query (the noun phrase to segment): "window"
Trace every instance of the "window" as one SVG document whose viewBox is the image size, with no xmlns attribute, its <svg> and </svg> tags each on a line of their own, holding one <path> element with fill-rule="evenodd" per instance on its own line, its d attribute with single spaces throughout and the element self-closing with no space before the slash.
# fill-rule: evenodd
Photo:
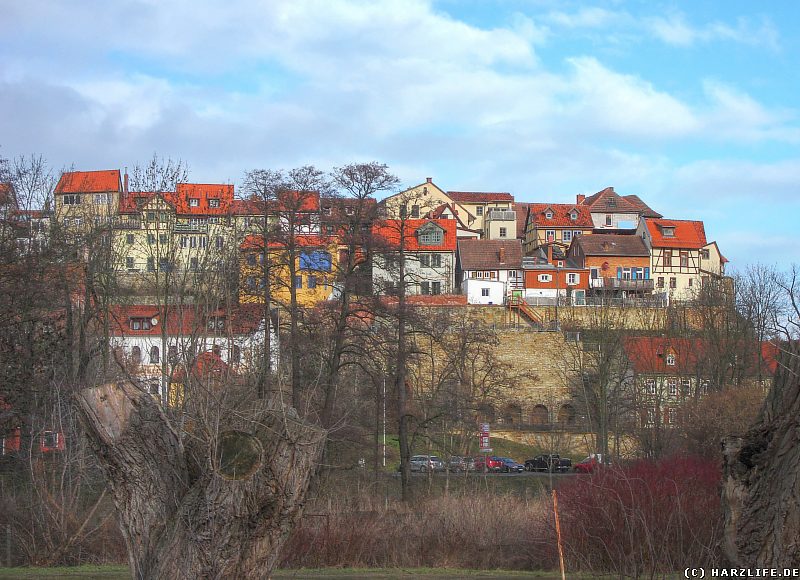
<svg viewBox="0 0 800 580">
<path fill-rule="evenodd" d="M 702 380 L 700 384 L 700 393 L 704 395 L 707 395 L 709 391 L 710 385 L 710 381 L 706 380 Z"/>
<path fill-rule="evenodd" d="M 552 280 L 552 275 L 548 274 L 540 274 L 538 277 L 538 281 L 541 282 L 551 282 Z"/>
<path fill-rule="evenodd" d="M 432 294 L 436 295 L 441 294 L 441 282 L 439 281 L 435 281 L 431 283 L 431 294 Z"/>
<path fill-rule="evenodd" d="M 294 288 L 297 289 L 302 289 L 302 276 L 297 275 L 299 276 L 295 276 L 294 284 Z"/>
<path fill-rule="evenodd" d="M 675 366 L 676 362 L 675 360 L 675 356 L 673 353 L 669 353 L 666 357 L 666 365 L 669 366 Z"/>
<path fill-rule="evenodd" d="M 307 278 L 307 288 L 312 289 L 316 288 L 317 284 L 317 280 L 316 276 L 310 274 Z"/>
<path fill-rule="evenodd" d="M 151 321 L 149 318 L 139 317 L 134 318 L 129 318 L 129 328 L 135 331 L 146 330 L 150 330 L 151 326 Z M 133 348 L 138 348 L 137 346 Z"/>
<path fill-rule="evenodd" d="M 168 235 L 166 234 L 159 234 L 159 243 L 162 245 L 167 245 L 168 243 Z"/>
<path fill-rule="evenodd" d="M 345 209 L 345 214 L 349 216 L 351 216 L 354 214 L 354 210 L 352 206 L 346 206 Z"/>
<path fill-rule="evenodd" d="M 430 260 L 431 264 L 431 267 L 438 268 L 442 267 L 442 258 L 441 254 L 431 254 Z"/>
<path fill-rule="evenodd" d="M 190 271 L 197 271 L 198 269 L 198 258 L 196 257 L 191 257 L 190 260 Z"/>
<path fill-rule="evenodd" d="M 420 213 L 420 209 L 419 205 L 413 205 L 411 211 L 411 217 L 414 218 L 419 218 Z"/>
<path fill-rule="evenodd" d="M 200 248 L 205 249 L 207 246 L 208 238 L 205 236 L 201 236 L 200 239 Z"/>
<path fill-rule="evenodd" d="M 581 235 L 582 235 L 582 231 L 579 230 L 571 232 L 573 233 L 573 237 L 577 237 Z"/>
<path fill-rule="evenodd" d="M 59 444 L 59 433 L 55 431 L 44 431 L 42 434 L 40 447 L 42 451 L 47 451 L 58 450 Z"/>
<path fill-rule="evenodd" d="M 662 227 L 662 235 L 665 237 L 674 237 L 675 228 L 673 227 Z"/>
<path fill-rule="evenodd" d="M 190 236 L 189 239 L 189 244 L 190 248 L 196 248 L 197 246 L 197 237 L 195 236 Z"/>
<path fill-rule="evenodd" d="M 676 397 L 678 393 L 677 383 L 677 379 L 669 379 L 668 386 L 668 390 L 670 398 L 671 397 Z"/>
<path fill-rule="evenodd" d="M 688 396 L 690 394 L 691 390 L 691 381 L 688 379 L 682 379 L 681 384 L 682 389 L 682 393 L 684 396 Z"/>
<path fill-rule="evenodd" d="M 670 288 L 672 289 L 676 289 L 677 287 L 677 279 L 674 277 L 670 277 Z"/>
<path fill-rule="evenodd" d="M 134 364 L 138 364 L 141 360 L 141 350 L 139 346 L 133 346 L 131 350 L 131 359 Z"/>
<path fill-rule="evenodd" d="M 605 224 L 608 228 L 609 227 L 613 225 L 613 216 L 610 214 L 606 214 L 605 219 Z"/>
<path fill-rule="evenodd" d="M 545 214 L 546 219 L 550 220 L 551 219 L 553 218 L 553 214 L 551 211 L 547 211 Z"/>
<path fill-rule="evenodd" d="M 688 252 L 680 252 L 680 264 L 681 268 L 688 268 L 689 264 Z"/>
<path fill-rule="evenodd" d="M 645 382 L 646 392 L 651 395 L 655 395 L 656 393 L 656 386 L 655 379 L 651 378 L 647 378 Z"/>
<path fill-rule="evenodd" d="M 226 318 L 225 316 L 210 316 L 207 320 L 207 330 L 214 332 L 222 332 L 225 330 Z"/>
<path fill-rule="evenodd" d="M 677 409 L 675 408 L 669 408 L 668 411 L 668 420 L 669 424 L 676 424 L 677 422 Z"/>
<path fill-rule="evenodd" d="M 189 206 L 192 207 L 199 207 L 199 198 L 190 198 L 189 201 Z"/>
<path fill-rule="evenodd" d="M 657 287 L 660 288 L 664 288 L 665 281 L 664 277 L 658 277 L 657 280 Z"/>
<path fill-rule="evenodd" d="M 81 202 L 79 194 L 65 194 L 62 201 L 64 205 L 79 205 Z"/>
<path fill-rule="evenodd" d="M 153 234 L 149 233 L 148 235 L 147 233 L 147 243 L 153 245 L 151 244 L 155 244 L 156 240 L 155 234 Z"/>
<path fill-rule="evenodd" d="M 329 206 L 324 206 L 322 209 L 322 211 L 323 215 L 327 216 L 331 216 L 332 214 L 332 208 Z"/>
<path fill-rule="evenodd" d="M 579 283 L 580 276 L 576 273 L 568 273 L 567 276 L 567 284 L 571 285 L 575 285 Z"/>
<path fill-rule="evenodd" d="M 702 249 L 701 252 L 701 258 L 704 260 L 709 260 L 710 258 L 710 254 L 709 249 Z"/>
<path fill-rule="evenodd" d="M 209 198 L 208 201 L 209 208 L 219 208 L 220 206 L 220 200 L 217 198 Z"/>
<path fill-rule="evenodd" d="M 150 350 L 150 363 L 153 364 L 159 364 L 160 362 L 160 352 L 158 346 L 152 346 Z"/>
<path fill-rule="evenodd" d="M 503 238 L 507 237 L 507 228 L 505 227 L 500 227 L 499 230 L 499 237 Z"/>
<path fill-rule="evenodd" d="M 248 276 L 245 283 L 248 289 L 253 290 L 256 288 L 256 281 L 254 276 Z"/>
<path fill-rule="evenodd" d="M 483 288 L 482 287 L 481 292 L 482 297 L 489 297 L 490 293 L 490 292 L 489 288 Z"/>
<path fill-rule="evenodd" d="M 443 241 L 443 231 L 437 226 L 431 225 L 431 226 L 418 230 L 417 235 L 419 244 L 424 245 L 441 245 Z"/>
<path fill-rule="evenodd" d="M 690 278 L 688 280 L 688 287 L 690 287 L 690 289 L 693 285 L 693 280 L 694 279 Z"/>
<path fill-rule="evenodd" d="M 575 212 L 571 212 L 570 214 L 570 218 L 572 221 L 576 221 L 578 216 L 579 215 Z"/>
<path fill-rule="evenodd" d="M 475 277 L 478 278 L 483 278 L 483 272 L 481 271 L 477 271 L 479 272 L 475 272 Z"/>
<path fill-rule="evenodd" d="M 172 265 L 169 260 L 169 259 L 164 257 L 159 259 L 159 269 L 162 271 L 167 272 L 171 272 L 172 270 Z"/>
<path fill-rule="evenodd" d="M 231 345 L 230 358 L 229 362 L 232 364 L 239 364 L 241 361 L 241 348 L 237 345 Z"/>
<path fill-rule="evenodd" d="M 246 259 L 247 265 L 251 266 L 255 266 L 256 264 L 256 254 L 252 253 L 248 253 L 250 254 L 247 254 Z"/>
<path fill-rule="evenodd" d="M 148 257 L 147 260 L 147 271 L 151 272 L 155 271 L 155 261 L 154 257 Z"/>
<path fill-rule="evenodd" d="M 308 270 L 330 272 L 332 268 L 332 261 L 331 254 L 325 251 L 317 250 L 310 252 L 301 252 L 299 259 L 299 266 L 301 270 Z"/>
<path fill-rule="evenodd" d="M 155 221 L 156 219 L 156 213 L 152 211 L 148 211 L 150 212 L 146 212 L 146 220 L 149 221 Z"/>
<path fill-rule="evenodd" d="M 169 362 L 173 364 L 177 362 L 178 358 L 178 347 L 174 345 L 172 345 L 168 347 L 168 358 Z"/>
<path fill-rule="evenodd" d="M 187 236 L 182 236 L 180 242 L 180 246 L 182 249 L 186 249 L 188 245 L 188 242 L 189 240 Z"/>
<path fill-rule="evenodd" d="M 109 204 L 111 201 L 111 194 L 94 194 L 94 203 L 97 204 Z"/>
<path fill-rule="evenodd" d="M 216 249 L 223 249 L 224 245 L 224 238 L 221 236 L 217 236 L 216 239 L 216 244 L 215 242 Z"/>
<path fill-rule="evenodd" d="M 667 267 L 671 267 L 672 265 L 672 251 L 670 250 L 664 250 L 663 255 L 664 266 Z"/>
<path fill-rule="evenodd" d="M 555 241 L 556 237 L 556 233 L 555 230 L 546 230 L 546 241 L 550 242 L 551 241 Z"/>
<path fill-rule="evenodd" d="M 647 409 L 647 423 L 650 424 L 654 424 L 656 416 L 655 409 L 649 408 L 651 409 Z"/>
<path fill-rule="evenodd" d="M 484 208 L 482 206 L 478 206 L 477 208 L 476 206 L 476 215 L 479 216 L 483 216 L 483 212 Z"/>
<path fill-rule="evenodd" d="M 430 290 L 430 283 L 426 281 L 420 283 L 420 293 L 424 295 L 427 295 L 431 293 Z"/>
<path fill-rule="evenodd" d="M 567 230 L 566 230 L 562 232 L 563 241 L 567 242 L 571 241 L 572 237 L 572 232 Z"/>
<path fill-rule="evenodd" d="M 419 258 L 420 267 L 430 267 L 430 255 L 428 254 L 421 254 L 420 253 Z"/>
<path fill-rule="evenodd" d="M 135 238 L 134 234 L 127 234 L 126 237 L 126 242 L 129 246 L 130 245 L 134 244 Z"/>
<path fill-rule="evenodd" d="M 126 268 L 130 270 L 134 269 L 135 265 L 134 258 L 129 256 L 127 257 L 126 258 Z"/>
</svg>

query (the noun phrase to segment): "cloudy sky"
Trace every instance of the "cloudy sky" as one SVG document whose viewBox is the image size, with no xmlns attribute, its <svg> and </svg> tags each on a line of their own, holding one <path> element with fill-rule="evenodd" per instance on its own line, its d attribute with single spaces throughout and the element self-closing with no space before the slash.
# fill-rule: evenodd
<svg viewBox="0 0 800 580">
<path fill-rule="evenodd" d="M 246 169 L 288 168 L 311 163 L 323 168 L 373 159 L 385 162 L 409 186 L 430 177 L 445 190 L 509 191 L 522 201 L 566 202 L 612 185 L 621 194 L 637 194 L 666 217 L 705 220 L 707 234 L 738 267 L 758 261 L 786 265 L 796 260 L 800 241 L 800 3 L 700 0 L 690 2 L 529 0 L 353 0 L 169 0 L 0 0 L 0 156 L 41 153 L 56 167 L 74 164 L 79 169 L 123 168 L 158 154 L 187 160 L 194 181 L 239 183 Z"/>
</svg>

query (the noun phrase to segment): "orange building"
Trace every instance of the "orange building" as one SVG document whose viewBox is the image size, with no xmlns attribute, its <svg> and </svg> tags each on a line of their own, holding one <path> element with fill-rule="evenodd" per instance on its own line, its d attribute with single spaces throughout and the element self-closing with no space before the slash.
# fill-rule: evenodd
<svg viewBox="0 0 800 580">
<path fill-rule="evenodd" d="M 571 245 L 567 257 L 580 266 L 589 270 L 589 288 L 592 294 L 613 293 L 627 294 L 634 293 L 638 294 L 651 293 L 653 289 L 653 281 L 650 275 L 650 252 L 640 236 L 608 234 L 594 234 L 594 235 L 576 238 Z"/>
</svg>

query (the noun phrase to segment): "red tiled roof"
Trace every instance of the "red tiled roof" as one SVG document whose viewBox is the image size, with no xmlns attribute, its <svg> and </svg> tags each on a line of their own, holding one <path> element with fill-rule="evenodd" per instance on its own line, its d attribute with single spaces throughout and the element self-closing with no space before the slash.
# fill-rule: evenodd
<svg viewBox="0 0 800 580">
<path fill-rule="evenodd" d="M 504 192 L 475 192 L 449 191 L 445 193 L 454 201 L 461 203 L 486 203 L 494 201 L 514 201 L 513 197 L 510 193 Z"/>
<path fill-rule="evenodd" d="M 666 374 L 687 375 L 697 372 L 699 364 L 703 357 L 703 343 L 698 339 L 651 337 L 632 337 L 624 340 L 624 350 L 635 371 L 640 374 Z M 675 365 L 667 365 L 667 356 L 671 352 L 675 357 Z"/>
<path fill-rule="evenodd" d="M 378 247 L 382 244 L 390 249 L 399 249 L 402 233 L 405 250 L 410 251 L 456 251 L 456 235 L 457 227 L 456 220 L 446 219 L 431 220 L 427 219 L 410 219 L 404 220 L 388 219 L 375 222 L 372 229 Z M 419 245 L 416 233 L 423 225 L 430 224 L 435 224 L 444 230 L 443 240 L 440 245 Z"/>
<path fill-rule="evenodd" d="M 534 224 L 543 228 L 548 227 L 562 227 L 593 228 L 593 223 L 590 210 L 587 206 L 580 205 L 560 204 L 531 203 L 529 206 L 529 212 Z M 546 218 L 546 213 L 549 208 L 553 212 L 553 216 L 550 220 Z M 577 219 L 573 221 L 570 217 L 570 213 L 574 210 L 577 214 Z"/>
<path fill-rule="evenodd" d="M 277 212 L 320 212 L 320 196 L 319 192 L 313 191 L 285 191 L 279 193 L 275 201 L 270 203 L 270 209 Z"/>
<path fill-rule="evenodd" d="M 196 379 L 205 380 L 216 377 L 224 377 L 230 372 L 230 368 L 228 364 L 223 361 L 220 355 L 210 351 L 206 351 L 197 355 L 192 367 L 192 374 Z M 186 379 L 186 374 L 184 365 L 179 365 L 174 370 L 171 377 L 171 381 L 179 383 Z"/>
<path fill-rule="evenodd" d="M 652 240 L 652 246 L 662 248 L 676 248 L 699 249 L 706 245 L 706 238 L 703 221 L 681 220 L 672 220 L 645 218 L 645 222 Z M 662 227 L 674 227 L 674 236 L 670 237 L 665 237 L 662 233 Z"/>
<path fill-rule="evenodd" d="M 165 199 L 174 205 L 177 214 L 194 215 L 204 215 L 221 216 L 229 213 L 234 194 L 234 186 L 230 184 L 206 184 L 178 183 L 175 193 L 169 192 L 164 194 Z M 190 199 L 197 199 L 196 206 L 191 205 Z M 211 207 L 211 200 L 216 200 L 217 207 Z"/>
<path fill-rule="evenodd" d="M 72 193 L 85 193 L 118 192 L 121 190 L 120 183 L 120 170 L 102 170 L 100 171 L 85 171 L 67 172 L 62 175 L 55 189 L 55 194 Z"/>
<path fill-rule="evenodd" d="M 141 210 L 141 206 L 150 201 L 150 199 L 156 195 L 161 195 L 164 200 L 174 207 L 174 204 L 167 200 L 164 194 L 159 194 L 152 192 L 129 192 L 120 194 L 118 212 L 121 214 L 126 214 L 137 213 Z"/>
<path fill-rule="evenodd" d="M 257 330 L 263 318 L 263 306 L 256 304 L 246 304 L 229 309 L 210 312 L 189 306 L 181 308 L 174 307 L 168 309 L 166 316 L 167 336 L 182 336 L 202 334 L 206 327 L 206 317 L 211 316 L 225 316 L 232 335 L 249 335 Z M 111 336 L 161 336 L 163 322 L 161 313 L 163 309 L 156 305 L 114 305 L 109 308 L 109 323 Z M 157 319 L 157 323 L 146 330 L 131 330 L 129 322 L 131 318 Z"/>
<path fill-rule="evenodd" d="M 296 245 L 302 247 L 318 247 L 327 246 L 332 240 L 324 236 L 312 234 L 306 235 L 296 235 L 294 238 Z M 240 245 L 240 250 L 250 250 L 263 251 L 265 246 L 263 236 L 252 234 L 246 236 Z M 269 248 L 277 249 L 286 248 L 286 243 L 277 239 L 269 242 Z"/>
</svg>

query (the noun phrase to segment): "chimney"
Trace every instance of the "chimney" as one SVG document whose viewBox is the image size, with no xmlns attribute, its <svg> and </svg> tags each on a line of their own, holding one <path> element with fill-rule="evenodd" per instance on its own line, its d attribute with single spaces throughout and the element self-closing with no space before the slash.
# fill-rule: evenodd
<svg viewBox="0 0 800 580">
<path fill-rule="evenodd" d="M 578 194 L 576 197 L 577 205 L 580 205 L 585 201 L 586 197 L 586 196 L 582 194 Z"/>
<path fill-rule="evenodd" d="M 127 168 L 126 166 L 124 175 L 123 192 L 127 195 L 128 193 L 128 177 Z"/>
<path fill-rule="evenodd" d="M 501 246 L 499 250 L 499 262 L 502 264 L 506 263 L 505 262 L 505 247 Z"/>
<path fill-rule="evenodd" d="M 431 182 L 432 184 L 432 179 L 431 177 L 427 177 L 426 180 L 426 182 L 430 184 Z"/>
</svg>

